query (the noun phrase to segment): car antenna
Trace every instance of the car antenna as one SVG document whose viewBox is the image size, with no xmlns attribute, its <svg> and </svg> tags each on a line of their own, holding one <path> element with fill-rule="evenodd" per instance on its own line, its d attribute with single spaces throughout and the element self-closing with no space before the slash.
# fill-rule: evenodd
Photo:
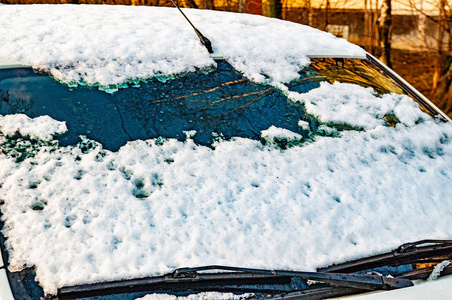
<svg viewBox="0 0 452 300">
<path fill-rule="evenodd" d="M 213 49 L 212 48 L 211 42 L 207 37 L 203 36 L 201 32 L 197 29 L 194 26 L 187 17 L 182 11 L 178 5 L 174 0 L 171 0 L 171 1 L 181 13 L 192 27 L 199 38 L 201 42 L 207 49 L 210 54 L 214 53 Z"/>
</svg>

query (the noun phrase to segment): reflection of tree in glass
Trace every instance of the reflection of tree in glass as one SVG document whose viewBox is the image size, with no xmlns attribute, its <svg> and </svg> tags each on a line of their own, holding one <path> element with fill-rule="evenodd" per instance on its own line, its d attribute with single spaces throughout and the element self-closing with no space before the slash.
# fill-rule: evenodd
<svg viewBox="0 0 452 300">
<path fill-rule="evenodd" d="M 272 125 L 298 132 L 297 122 L 305 116 L 301 106 L 290 101 L 275 88 L 268 86 L 255 84 L 247 80 L 227 63 L 223 61 L 217 61 L 218 66 L 213 72 L 193 72 L 163 83 L 155 79 L 143 85 L 138 90 L 132 90 L 125 96 L 115 100 L 122 105 L 127 106 L 125 110 L 140 120 L 140 124 L 144 127 L 148 136 L 153 137 L 172 137 L 181 139 L 185 138 L 183 131 L 196 130 L 195 141 L 202 144 L 211 144 L 213 138 L 212 133 L 216 133 L 228 138 L 236 136 L 260 139 L 261 131 L 267 129 Z"/>
<path fill-rule="evenodd" d="M 8 90 L 4 91 L 0 88 L 0 114 L 10 114 L 25 113 L 29 111 L 33 105 L 34 100 L 30 99 L 25 99 L 17 97 L 13 97 L 9 92 Z"/>
<path fill-rule="evenodd" d="M 311 65 L 306 69 L 301 72 L 299 80 L 292 82 L 292 86 L 299 84 L 304 84 L 327 81 L 331 83 L 335 81 L 346 83 L 356 84 L 365 87 L 372 87 L 378 94 L 386 94 L 390 92 L 399 94 L 403 94 L 403 90 L 391 79 L 387 77 L 378 69 L 374 67 L 369 63 L 363 60 L 357 59 L 335 58 L 315 58 L 311 60 Z"/>
</svg>

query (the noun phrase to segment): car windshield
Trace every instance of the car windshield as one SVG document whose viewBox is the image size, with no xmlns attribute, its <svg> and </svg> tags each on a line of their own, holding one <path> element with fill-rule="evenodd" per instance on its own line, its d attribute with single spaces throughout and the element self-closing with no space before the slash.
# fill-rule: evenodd
<svg viewBox="0 0 452 300">
<path fill-rule="evenodd" d="M 300 120 L 307 121 L 317 135 L 325 132 L 317 130 L 319 123 L 305 114 L 302 103 L 290 100 L 281 90 L 271 86 L 253 83 L 235 70 L 224 60 L 218 60 L 216 68 L 194 72 L 172 77 L 158 77 L 145 82 L 128 83 L 128 88 L 122 88 L 118 91 L 108 93 L 92 87 L 84 87 L 72 88 L 62 84 L 45 74 L 26 68 L 2 70 L 0 74 L 0 111 L 1 115 L 24 113 L 31 117 L 48 115 L 54 119 L 64 121 L 70 130 L 58 138 L 61 145 L 65 146 L 78 143 L 82 135 L 101 143 L 105 149 L 116 151 L 127 142 L 140 139 L 163 138 L 173 138 L 183 141 L 188 131 L 195 131 L 193 139 L 197 144 L 209 146 L 218 138 L 242 137 L 261 140 L 261 132 L 273 126 L 289 130 L 308 138 L 307 131 L 298 125 Z M 395 82 L 365 60 L 337 58 L 318 58 L 313 60 L 310 66 L 300 72 L 300 77 L 287 85 L 290 91 L 304 94 L 319 87 L 321 82 L 345 82 L 373 88 L 379 94 L 395 93 L 402 94 L 402 90 Z M 343 124 L 330 124 L 340 129 Z"/>
</svg>

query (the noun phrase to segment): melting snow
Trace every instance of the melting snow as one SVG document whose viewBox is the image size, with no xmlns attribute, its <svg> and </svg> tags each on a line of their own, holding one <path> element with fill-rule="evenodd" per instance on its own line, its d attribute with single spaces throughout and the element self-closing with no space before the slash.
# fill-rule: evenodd
<svg viewBox="0 0 452 300">
<path fill-rule="evenodd" d="M 445 260 L 435 266 L 432 272 L 428 278 L 427 281 L 433 281 L 438 279 L 441 273 L 444 269 L 445 268 L 451 264 L 452 264 L 452 260 Z"/>
<path fill-rule="evenodd" d="M 48 116 L 43 116 L 32 119 L 27 116 L 23 114 L 19 114 L 13 115 L 0 116 L 0 131 L 3 135 L 8 136 L 12 136 L 16 134 L 19 134 L 23 136 L 27 136 L 33 139 L 39 139 L 45 141 L 51 140 L 54 135 L 62 134 L 67 131 L 67 126 L 66 128 L 65 122 L 61 122 L 54 120 Z"/>
<path fill-rule="evenodd" d="M 191 139 L 193 132 L 188 132 L 186 141 L 156 139 L 130 142 L 116 152 L 107 151 L 94 141 L 85 140 L 79 145 L 59 147 L 51 141 L 53 135 L 66 131 L 65 124 L 45 117 L 33 119 L 20 115 L 0 117 L 0 146 L 10 143 L 9 135 L 20 133 L 24 139 L 41 139 L 49 141 L 46 147 L 29 147 L 34 156 L 19 163 L 4 153 L 0 153 L 0 197 L 11 270 L 20 270 L 26 266 L 36 266 L 37 278 L 48 294 L 55 293 L 57 288 L 66 285 L 157 275 L 169 272 L 178 267 L 217 264 L 311 271 L 320 266 L 386 251 L 401 243 L 425 238 L 446 239 L 452 235 L 452 125 L 439 123 L 427 117 L 405 97 L 392 95 L 378 96 L 371 90 L 349 85 L 325 84 L 307 94 L 287 93 L 290 98 L 304 103 L 308 112 L 327 124 L 323 130 L 335 130 L 330 123 L 338 123 L 366 129 L 366 131 L 335 131 L 334 137 L 316 137 L 313 142 L 283 150 L 273 145 L 242 138 L 216 142 L 213 149 L 195 144 Z M 119 84 L 131 78 L 145 78 L 159 74 L 178 73 L 214 64 L 189 28 L 174 10 L 165 8 L 68 6 L 4 6 L 0 12 L 0 59 L 10 58 L 46 70 L 62 81 L 106 85 Z M 189 10 L 193 22 L 213 41 L 215 50 L 222 53 L 234 66 L 258 82 L 269 76 L 276 81 L 290 80 L 302 66 L 309 63 L 305 54 L 315 50 L 359 54 L 361 50 L 331 36 L 299 25 L 253 16 Z M 298 134 L 272 126 L 261 133 L 263 138 L 302 139 Z M 384 126 L 384 115 L 390 113 L 402 121 L 393 128 Z M 264 45 L 266 38 L 279 38 L 278 43 Z M 302 120 L 299 124 L 304 130 L 311 130 Z M 345 111 L 337 103 L 348 107 Z"/>
<path fill-rule="evenodd" d="M 406 95 L 387 94 L 383 95 L 379 95 L 371 88 L 358 87 L 357 85 L 335 82 L 331 84 L 327 82 L 322 82 L 319 88 L 312 90 L 305 94 L 301 94 L 294 92 L 288 92 L 289 97 L 295 101 L 303 102 L 308 113 L 317 117 L 320 122 L 331 124 L 343 124 L 358 128 L 369 129 L 374 128 L 385 123 L 384 116 L 390 114 L 394 116 L 403 123 L 410 126 L 414 125 L 417 121 L 429 118 L 419 109 L 419 105 Z"/>
<path fill-rule="evenodd" d="M 0 156 L 0 171 L 2 208 L 12 271 L 35 265 L 38 279 L 48 293 L 54 293 L 59 286 L 105 280 L 146 276 L 166 273 L 177 267 L 213 264 L 235 265 L 249 267 L 309 270 L 331 263 L 387 250 L 397 244 L 422 238 L 448 238 L 452 233 L 449 220 L 452 215 L 451 195 L 452 159 L 452 126 L 427 120 L 412 127 L 399 124 L 394 128 L 378 126 L 365 132 L 343 131 L 340 138 L 320 137 L 313 143 L 284 150 L 270 146 L 264 146 L 258 141 L 239 138 L 215 143 L 215 149 L 196 145 L 190 138 L 183 142 L 154 140 L 130 142 L 117 152 L 111 152 L 92 142 L 90 152 L 80 145 L 51 150 L 47 147 L 19 164 L 4 155 Z"/>
<path fill-rule="evenodd" d="M 261 135 L 267 142 L 272 143 L 273 143 L 275 139 L 284 139 L 290 141 L 295 141 L 303 139 L 302 135 L 298 134 L 286 129 L 280 128 L 273 126 L 261 132 L 262 133 Z"/>
</svg>

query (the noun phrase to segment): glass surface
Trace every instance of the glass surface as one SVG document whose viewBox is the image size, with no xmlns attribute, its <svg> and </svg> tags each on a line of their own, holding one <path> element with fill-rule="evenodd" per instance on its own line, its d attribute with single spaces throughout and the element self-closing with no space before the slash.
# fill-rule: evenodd
<svg viewBox="0 0 452 300">
<path fill-rule="evenodd" d="M 216 135 L 222 136 L 227 139 L 234 136 L 260 139 L 261 131 L 267 129 L 272 125 L 296 132 L 300 131 L 297 123 L 304 115 L 302 106 L 289 100 L 275 88 L 250 82 L 224 61 L 217 61 L 218 67 L 210 72 L 193 72 L 172 79 L 164 78 L 154 78 L 145 83 L 120 90 L 112 94 L 101 91 L 96 88 L 82 86 L 72 89 L 56 81 L 47 75 L 34 72 L 30 69 L 1 70 L 0 75 L 0 115 L 24 113 L 31 117 L 46 115 L 60 121 L 66 121 L 68 132 L 59 138 L 61 145 L 78 143 L 80 134 L 101 143 L 106 149 L 117 150 L 128 141 L 161 137 L 183 140 L 187 137 L 183 131 L 195 130 L 194 142 L 204 145 L 211 145 Z"/>
<path fill-rule="evenodd" d="M 185 131 L 196 130 L 194 141 L 199 144 L 210 146 L 217 135 L 228 139 L 235 136 L 261 140 L 261 131 L 273 126 L 290 130 L 307 138 L 307 133 L 298 126 L 298 120 L 308 120 L 315 134 L 317 122 L 304 114 L 303 105 L 289 100 L 278 90 L 271 86 L 252 83 L 235 70 L 224 60 L 217 60 L 217 68 L 207 71 L 198 71 L 171 78 L 165 77 L 151 79 L 145 83 L 133 84 L 114 93 L 106 93 L 94 87 L 81 86 L 72 88 L 58 82 L 46 74 L 37 73 L 30 69 L 0 70 L 0 115 L 24 113 L 31 117 L 46 115 L 60 121 L 66 121 L 68 132 L 58 138 L 61 145 L 75 144 L 80 141 L 80 134 L 99 142 L 107 149 L 115 151 L 128 141 L 161 137 L 182 140 L 186 138 Z M 356 84 L 367 87 L 371 87 L 380 94 L 392 92 L 403 93 L 402 89 L 391 79 L 387 77 L 368 61 L 357 59 L 323 58 L 315 58 L 307 68 L 299 72 L 300 77 L 287 85 L 289 89 L 301 93 L 305 93 L 319 86 L 322 81 L 332 82 L 337 81 Z"/>
<path fill-rule="evenodd" d="M 305 92 L 305 89 L 298 91 L 298 84 L 306 85 L 303 82 L 306 81 L 313 85 L 320 82 L 325 81 L 332 83 L 336 81 L 344 83 L 349 83 L 359 85 L 365 87 L 372 87 L 377 93 L 382 94 L 392 93 L 403 94 L 403 91 L 400 86 L 372 64 L 366 60 L 357 59 L 335 58 L 314 58 L 311 62 L 310 66 L 301 72 L 299 80 L 295 80 L 291 84 L 295 91 Z"/>
<path fill-rule="evenodd" d="M 273 126 L 287 129 L 309 139 L 309 133 L 298 125 L 300 120 L 309 121 L 312 133 L 323 134 L 316 131 L 318 123 L 315 119 L 306 115 L 302 104 L 293 102 L 274 87 L 252 83 L 223 60 L 217 60 L 217 68 L 207 71 L 198 71 L 177 76 L 173 78 L 154 78 L 138 85 L 131 83 L 128 87 L 111 94 L 101 91 L 95 87 L 81 86 L 72 88 L 58 82 L 46 74 L 38 73 L 29 68 L 0 70 L 0 115 L 24 113 L 31 117 L 47 115 L 56 120 L 65 121 L 69 131 L 57 138 L 62 146 L 75 144 L 81 141 L 80 136 L 83 135 L 102 144 L 104 148 L 115 151 L 129 141 L 161 137 L 186 140 L 186 131 L 195 130 L 194 142 L 211 147 L 213 141 L 219 136 L 223 138 L 242 137 L 261 140 L 261 131 Z M 367 87 L 371 87 L 380 94 L 392 92 L 403 93 L 399 86 L 370 63 L 364 60 L 351 59 L 313 58 L 310 66 L 299 72 L 300 78 L 287 84 L 289 89 L 301 93 L 305 93 L 320 86 L 320 82 L 331 82 L 337 81 L 356 84 Z M 34 290 L 39 288 L 32 279 L 34 274 L 32 269 L 26 269 L 13 276 L 28 279 L 23 281 L 27 291 L 34 294 Z M 9 152 L 8 147 L 29 147 L 30 141 L 15 142 L 3 145 L 1 151 Z"/>
</svg>

